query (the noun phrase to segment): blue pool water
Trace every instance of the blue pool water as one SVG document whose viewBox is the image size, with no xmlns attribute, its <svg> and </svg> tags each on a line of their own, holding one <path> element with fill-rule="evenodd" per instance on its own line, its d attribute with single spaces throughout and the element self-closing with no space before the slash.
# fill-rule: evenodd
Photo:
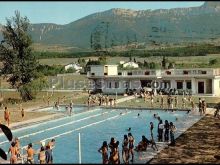
<svg viewBox="0 0 220 165">
<path fill-rule="evenodd" d="M 189 115 L 184 111 L 180 111 L 174 112 L 158 110 L 135 110 L 115 109 L 93 108 L 88 111 L 88 110 L 83 111 L 81 106 L 78 113 L 74 113 L 72 116 L 68 116 L 58 119 L 38 124 L 33 126 L 29 126 L 25 128 L 19 129 L 12 131 L 14 136 L 19 137 L 22 147 L 29 143 L 34 142 L 34 149 L 39 149 L 40 145 L 36 142 L 43 140 L 49 141 L 51 138 L 55 138 L 56 142 L 56 145 L 53 151 L 54 155 L 54 163 L 79 163 L 78 152 L 78 132 L 81 136 L 81 143 L 82 163 L 102 163 L 101 154 L 96 151 L 101 147 L 103 141 L 109 142 L 111 137 L 115 137 L 120 143 L 120 154 L 121 152 L 121 143 L 123 139 L 124 134 L 129 133 L 125 130 L 131 126 L 131 132 L 135 139 L 135 144 L 136 146 L 141 139 L 141 136 L 144 135 L 150 139 L 149 127 L 149 123 L 152 121 L 155 127 L 154 130 L 154 139 L 157 140 L 157 128 L 158 120 L 153 118 L 153 114 L 157 112 L 163 121 L 165 120 L 172 121 L 180 131 L 184 127 L 184 123 L 188 120 L 198 117 L 198 116 Z M 7 151 L 10 145 L 4 135 L 0 134 L 0 147 Z M 137 117 L 138 112 L 141 116 Z M 176 121 L 176 117 L 178 117 L 178 121 Z M 37 161 L 37 155 L 36 158 Z"/>
</svg>

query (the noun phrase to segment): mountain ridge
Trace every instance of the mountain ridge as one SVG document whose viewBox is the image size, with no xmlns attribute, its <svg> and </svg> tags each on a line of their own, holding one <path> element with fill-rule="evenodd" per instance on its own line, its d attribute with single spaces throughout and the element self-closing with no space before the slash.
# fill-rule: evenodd
<svg viewBox="0 0 220 165">
<path fill-rule="evenodd" d="M 126 45 L 132 43 L 137 43 L 146 45 L 153 44 L 157 44 L 166 43 L 164 44 L 175 43 L 213 41 L 220 38 L 220 31 L 218 27 L 220 26 L 220 2 L 206 2 L 202 5 L 197 7 L 182 8 L 147 10 L 138 10 L 114 8 L 101 12 L 94 13 L 64 25 L 54 24 L 55 23 L 31 24 L 29 31 L 34 42 L 49 45 L 56 45 L 54 44 L 84 48 L 90 48 L 91 44 L 91 37 L 100 32 L 99 39 L 102 43 L 102 47 L 109 47 L 122 45 Z"/>
</svg>

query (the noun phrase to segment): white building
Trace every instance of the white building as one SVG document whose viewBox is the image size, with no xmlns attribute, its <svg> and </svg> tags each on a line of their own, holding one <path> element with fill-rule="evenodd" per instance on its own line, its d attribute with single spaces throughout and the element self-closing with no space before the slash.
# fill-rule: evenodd
<svg viewBox="0 0 220 165">
<path fill-rule="evenodd" d="M 136 63 L 131 61 L 132 62 L 127 62 L 123 64 L 123 68 L 129 67 L 130 68 L 138 68 L 140 66 Z"/>
<path fill-rule="evenodd" d="M 207 68 L 179 69 L 155 70 L 140 70 L 122 71 L 118 71 L 117 65 L 103 65 L 105 66 L 97 65 L 92 65 L 89 72 L 87 73 L 87 77 L 94 82 L 95 86 L 94 90 L 101 89 L 103 93 L 113 94 L 118 93 L 124 93 L 128 89 L 135 89 L 138 91 L 142 88 L 154 84 L 154 88 L 159 89 L 165 88 L 169 88 L 179 90 L 190 90 L 194 94 L 206 94 L 214 96 L 220 96 L 220 68 L 217 69 Z"/>
<path fill-rule="evenodd" d="M 82 69 L 82 68 L 79 64 L 75 63 L 70 63 L 72 64 L 69 64 L 65 66 L 65 70 L 69 70 L 67 69 L 72 68 L 76 70 L 77 71 Z"/>
<path fill-rule="evenodd" d="M 126 62 L 124 61 L 120 61 L 119 64 L 124 64 Z"/>
</svg>

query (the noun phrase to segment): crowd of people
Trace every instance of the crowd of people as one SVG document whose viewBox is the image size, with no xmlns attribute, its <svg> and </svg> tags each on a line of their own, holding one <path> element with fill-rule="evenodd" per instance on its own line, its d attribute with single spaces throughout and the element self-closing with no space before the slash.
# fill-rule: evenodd
<svg viewBox="0 0 220 165">
<path fill-rule="evenodd" d="M 140 94 L 140 98 L 144 98 L 144 102 L 150 101 L 150 104 L 152 108 L 155 107 L 155 104 L 158 103 L 160 108 L 165 109 L 165 108 L 170 109 L 175 109 L 180 108 L 184 109 L 186 108 L 186 104 L 189 103 L 191 105 L 191 109 L 194 110 L 196 105 L 194 100 L 192 99 L 192 95 L 183 95 L 181 101 L 183 103 L 179 103 L 178 98 L 178 96 L 174 95 L 166 95 L 168 96 L 162 95 L 161 91 L 159 94 L 160 95 L 155 96 L 154 92 L 150 92 L 142 91 Z M 199 106 L 201 110 L 202 114 L 205 114 L 206 108 L 206 103 L 204 99 L 202 101 L 200 97 L 199 100 Z M 165 100 L 166 102 L 166 104 L 165 104 Z"/>
<path fill-rule="evenodd" d="M 93 105 L 97 105 L 98 104 L 100 106 L 104 106 L 102 105 L 106 106 L 115 107 L 116 105 L 116 98 L 110 97 L 108 96 L 110 95 L 97 94 L 99 95 L 92 95 L 90 94 L 87 100 L 87 105 L 89 106 Z"/>
<path fill-rule="evenodd" d="M 11 143 L 11 145 L 9 148 L 8 152 L 10 155 L 10 164 L 17 164 L 18 162 L 18 160 L 22 160 L 23 159 L 25 164 L 35 164 L 37 163 L 34 157 L 34 155 L 37 155 L 37 160 L 39 164 L 52 164 L 53 162 L 53 149 L 55 146 L 55 139 L 51 139 L 47 144 L 45 142 L 41 142 L 40 149 L 38 150 L 34 150 L 33 148 L 33 144 L 31 143 L 29 143 L 25 149 L 26 153 L 27 154 L 23 154 L 23 148 L 21 148 L 19 139 L 16 136 Z"/>
<path fill-rule="evenodd" d="M 148 146 L 151 146 L 152 149 L 158 151 L 158 148 L 154 139 L 153 130 L 154 130 L 154 126 L 153 122 L 150 122 L 150 130 L 149 130 L 151 139 L 150 140 L 144 135 L 142 135 L 142 139 L 135 147 L 135 139 L 132 134 L 131 131 L 131 127 L 130 127 L 126 130 L 129 131 L 128 134 L 125 134 L 122 142 L 121 147 L 122 151 L 121 156 L 124 164 L 129 164 L 130 160 L 132 163 L 134 160 L 134 151 L 138 152 L 147 151 Z M 120 160 L 119 141 L 116 141 L 114 137 L 112 137 L 108 145 L 107 141 L 104 141 L 103 144 L 98 150 L 102 155 L 102 163 L 105 164 L 120 164 Z M 165 142 L 169 143 L 170 141 L 170 145 L 175 145 L 175 140 L 174 135 L 177 129 L 173 123 L 174 122 L 170 122 L 169 123 L 167 119 L 163 125 L 163 121 L 158 114 L 154 114 L 153 117 L 154 119 L 158 120 L 158 124 L 157 131 L 158 142 Z M 137 116 L 140 116 L 139 112 Z"/>
</svg>

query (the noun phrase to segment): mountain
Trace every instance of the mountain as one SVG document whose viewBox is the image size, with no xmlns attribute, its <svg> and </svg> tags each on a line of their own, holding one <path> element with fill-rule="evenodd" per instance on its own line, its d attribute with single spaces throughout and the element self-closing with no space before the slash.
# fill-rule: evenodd
<svg viewBox="0 0 220 165">
<path fill-rule="evenodd" d="M 62 45 L 83 48 L 89 48 L 91 44 L 91 33 L 93 38 L 97 37 L 96 40 L 100 40 L 108 46 L 125 45 L 129 43 L 135 42 L 147 44 L 166 43 L 199 42 L 204 41 L 213 41 L 220 38 L 220 2 L 209 2 L 205 2 L 202 6 L 197 7 L 169 9 L 147 10 L 142 10 L 138 11 L 127 9 L 122 9 L 116 8 L 102 12 L 92 14 L 78 20 L 65 25 L 49 24 L 32 24 L 29 31 L 34 42 L 49 45 Z"/>
</svg>

